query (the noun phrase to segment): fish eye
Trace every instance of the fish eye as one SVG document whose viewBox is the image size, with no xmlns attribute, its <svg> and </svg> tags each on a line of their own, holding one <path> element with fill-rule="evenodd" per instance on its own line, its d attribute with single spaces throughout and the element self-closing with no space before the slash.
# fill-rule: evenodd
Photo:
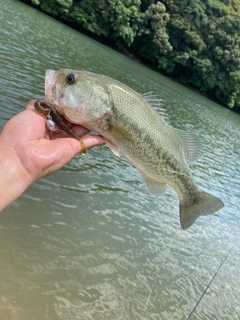
<svg viewBox="0 0 240 320">
<path fill-rule="evenodd" d="M 67 74 L 65 79 L 68 85 L 69 84 L 74 84 L 75 82 L 75 78 L 74 74 L 70 73 L 68 74 Z"/>
</svg>

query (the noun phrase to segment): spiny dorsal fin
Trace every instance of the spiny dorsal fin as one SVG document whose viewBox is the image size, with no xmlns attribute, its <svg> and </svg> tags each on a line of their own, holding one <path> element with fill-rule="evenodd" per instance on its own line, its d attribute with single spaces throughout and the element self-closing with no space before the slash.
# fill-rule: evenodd
<svg viewBox="0 0 240 320">
<path fill-rule="evenodd" d="M 190 132 L 174 128 L 174 130 L 177 135 L 180 139 L 183 149 L 186 159 L 189 162 L 193 162 L 197 160 L 200 156 L 201 152 L 201 141 L 197 134 Z"/>
<path fill-rule="evenodd" d="M 147 92 L 149 93 L 142 94 L 143 99 L 149 103 L 159 114 L 167 123 L 168 121 L 168 117 L 165 111 L 161 106 L 162 99 L 157 98 L 157 96 L 152 94 L 152 92 Z"/>
</svg>

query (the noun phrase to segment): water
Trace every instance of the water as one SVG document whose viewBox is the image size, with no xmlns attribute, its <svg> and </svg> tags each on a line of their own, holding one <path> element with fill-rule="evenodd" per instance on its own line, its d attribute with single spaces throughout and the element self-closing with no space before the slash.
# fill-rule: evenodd
<svg viewBox="0 0 240 320">
<path fill-rule="evenodd" d="M 106 146 L 98 147 L 88 151 L 85 157 L 77 156 L 61 170 L 49 177 L 35 183 L 18 199 L 3 211 L 0 216 L 0 319 L 37 320 L 109 319 L 130 320 L 141 319 L 186 320 L 222 262 L 226 254 L 232 249 L 203 298 L 196 307 L 191 319 L 240 319 L 240 279 L 239 275 L 240 261 L 240 245 L 239 160 L 240 116 L 200 96 L 112 50 L 92 40 L 18 1 L 5 0 L 0 3 L 0 60 L 1 64 L 0 93 L 0 127 L 15 114 L 23 110 L 28 99 L 44 97 L 44 75 L 46 69 L 59 69 L 65 67 L 101 73 L 117 79 L 142 93 L 151 91 L 159 95 L 169 116 L 170 123 L 176 127 L 196 132 L 201 137 L 203 148 L 201 160 L 190 166 L 198 187 L 212 193 L 224 200 L 225 208 L 215 215 L 202 218 L 192 227 L 186 231 L 180 230 L 177 195 L 169 188 L 165 195 L 157 199 L 148 194 L 138 171 L 134 169 L 122 158 L 116 158 Z"/>
</svg>

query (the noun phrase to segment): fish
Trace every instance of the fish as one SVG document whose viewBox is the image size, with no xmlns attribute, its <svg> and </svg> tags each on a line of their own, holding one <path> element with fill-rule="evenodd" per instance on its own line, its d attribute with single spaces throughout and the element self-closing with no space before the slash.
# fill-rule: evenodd
<svg viewBox="0 0 240 320">
<path fill-rule="evenodd" d="M 139 170 L 149 192 L 156 197 L 164 194 L 168 185 L 174 189 L 179 198 L 179 206 L 180 224 L 183 229 L 189 228 L 201 216 L 212 214 L 220 210 L 225 205 L 219 198 L 199 189 L 194 182 L 188 163 L 195 161 L 199 158 L 201 151 L 201 142 L 197 134 L 175 128 L 169 124 L 165 113 L 162 109 L 157 98 L 151 94 L 140 94 L 124 84 L 107 76 L 86 71 L 80 71 L 68 69 L 47 70 L 45 77 L 45 100 L 52 104 L 60 114 L 69 121 L 82 126 L 104 137 L 106 143 L 116 156 L 122 155 L 134 168 Z"/>
<path fill-rule="evenodd" d="M 46 116 L 47 120 L 46 125 L 47 129 L 51 131 L 57 131 L 56 123 L 65 133 L 66 133 L 70 136 L 76 139 L 80 142 L 81 147 L 81 151 L 80 153 L 85 156 L 86 150 L 84 143 L 72 130 L 68 125 L 65 120 L 58 112 L 54 106 L 49 103 L 49 102 L 42 99 L 40 100 L 36 100 L 34 104 L 34 107 L 37 112 L 45 116 Z"/>
</svg>

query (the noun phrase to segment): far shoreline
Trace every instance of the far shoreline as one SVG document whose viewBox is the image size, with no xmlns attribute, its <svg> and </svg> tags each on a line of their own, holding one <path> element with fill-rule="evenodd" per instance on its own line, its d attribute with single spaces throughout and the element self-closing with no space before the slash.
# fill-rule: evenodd
<svg viewBox="0 0 240 320">
<path fill-rule="evenodd" d="M 230 108 L 226 105 L 221 103 L 221 102 L 211 95 L 207 93 L 200 90 L 192 85 L 184 83 L 177 78 L 172 76 L 167 75 L 167 74 L 153 66 L 143 61 L 130 52 L 125 48 L 121 48 L 112 41 L 107 38 L 103 38 L 85 29 L 80 26 L 63 19 L 58 16 L 54 16 L 45 11 L 41 10 L 40 5 L 35 5 L 27 0 L 19 0 L 25 4 L 29 5 L 39 11 L 60 22 L 90 38 L 116 51 L 122 54 L 140 64 L 150 69 L 151 69 L 167 78 L 179 84 L 200 95 L 216 103 L 225 108 L 238 114 L 240 114 L 240 108 L 236 107 Z"/>
</svg>

